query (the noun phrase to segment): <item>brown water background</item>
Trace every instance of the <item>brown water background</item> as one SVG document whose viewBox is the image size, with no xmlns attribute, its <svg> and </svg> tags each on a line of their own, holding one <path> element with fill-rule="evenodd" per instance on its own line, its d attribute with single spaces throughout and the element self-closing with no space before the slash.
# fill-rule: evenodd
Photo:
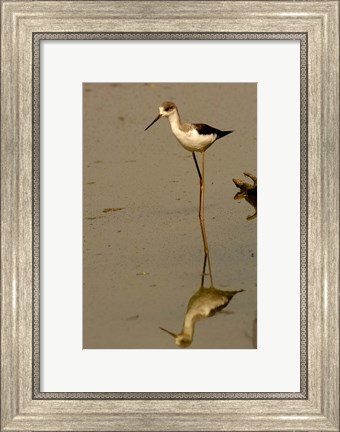
<svg viewBox="0 0 340 432">
<path fill-rule="evenodd" d="M 231 178 L 243 178 L 244 170 L 256 175 L 257 169 L 256 141 L 257 109 L 256 84 L 146 84 L 86 83 L 83 87 L 83 303 L 83 348 L 175 348 L 174 339 L 160 330 L 159 325 L 176 333 L 180 332 L 189 299 L 199 289 L 203 259 L 203 249 L 198 213 L 199 182 L 191 154 L 183 149 L 173 136 L 167 119 L 161 119 L 145 133 L 144 128 L 158 115 L 158 105 L 167 100 L 175 102 L 184 121 L 208 124 L 222 130 L 234 130 L 234 133 L 214 143 L 206 152 L 205 223 L 211 256 L 215 287 L 224 290 L 247 290 L 235 296 L 224 312 L 197 323 L 192 348 L 257 348 L 256 221 L 245 219 L 255 211 L 245 200 L 237 201 L 232 198 L 238 191 Z"/>
</svg>

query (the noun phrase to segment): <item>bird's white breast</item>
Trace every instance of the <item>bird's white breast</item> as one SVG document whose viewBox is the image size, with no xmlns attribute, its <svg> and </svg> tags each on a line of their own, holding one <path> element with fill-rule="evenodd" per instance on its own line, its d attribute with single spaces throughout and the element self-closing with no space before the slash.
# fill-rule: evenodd
<svg viewBox="0 0 340 432">
<path fill-rule="evenodd" d="M 188 130 L 184 130 L 180 129 L 177 125 L 171 124 L 172 131 L 175 136 L 179 142 L 186 150 L 191 151 L 196 151 L 200 152 L 204 151 L 216 140 L 217 136 L 216 134 L 204 135 L 200 135 L 197 130 L 193 128 Z"/>
</svg>

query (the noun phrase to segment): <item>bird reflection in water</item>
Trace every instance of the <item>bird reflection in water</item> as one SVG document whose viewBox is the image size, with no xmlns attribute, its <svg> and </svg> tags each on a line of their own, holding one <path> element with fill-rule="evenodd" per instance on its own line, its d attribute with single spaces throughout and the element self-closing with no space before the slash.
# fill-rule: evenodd
<svg viewBox="0 0 340 432">
<path fill-rule="evenodd" d="M 245 290 L 231 291 L 223 291 L 212 287 L 208 288 L 204 288 L 205 269 L 208 256 L 205 254 L 200 288 L 189 300 L 184 320 L 183 327 L 180 333 L 177 334 L 169 331 L 161 327 L 159 328 L 175 338 L 175 342 L 178 347 L 185 348 L 190 346 L 193 339 L 196 322 L 205 318 L 212 317 L 218 312 L 227 307 L 234 295 Z"/>
<path fill-rule="evenodd" d="M 247 216 L 246 220 L 254 220 L 257 216 L 257 177 L 249 173 L 244 172 L 244 176 L 250 178 L 253 182 L 253 184 L 248 183 L 241 179 L 232 178 L 234 183 L 240 190 L 234 197 L 234 199 L 239 201 L 244 199 L 255 209 L 255 213 Z"/>
</svg>

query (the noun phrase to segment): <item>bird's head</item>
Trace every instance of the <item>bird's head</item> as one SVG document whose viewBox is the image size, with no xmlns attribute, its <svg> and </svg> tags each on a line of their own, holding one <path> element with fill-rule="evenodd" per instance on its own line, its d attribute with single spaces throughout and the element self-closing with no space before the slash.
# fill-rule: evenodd
<svg viewBox="0 0 340 432">
<path fill-rule="evenodd" d="M 176 108 L 176 106 L 174 103 L 170 102 L 166 101 L 168 102 L 163 102 L 159 108 L 160 115 L 163 117 L 168 117 L 175 112 Z"/>
<path fill-rule="evenodd" d="M 146 127 L 145 131 L 150 128 L 153 124 L 161 118 L 164 117 L 168 117 L 173 114 L 176 110 L 176 106 L 174 103 L 170 102 L 167 101 L 162 103 L 159 108 L 159 114 L 152 122 L 148 127 Z"/>
</svg>

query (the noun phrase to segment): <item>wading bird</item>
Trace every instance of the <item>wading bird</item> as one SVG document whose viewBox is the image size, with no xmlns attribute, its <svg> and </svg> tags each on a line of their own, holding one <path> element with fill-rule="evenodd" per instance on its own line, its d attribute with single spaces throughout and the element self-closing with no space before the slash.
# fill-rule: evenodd
<svg viewBox="0 0 340 432">
<path fill-rule="evenodd" d="M 213 287 L 213 282 L 210 259 L 207 239 L 206 236 L 204 221 L 204 177 L 205 173 L 204 168 L 204 155 L 206 150 L 217 140 L 233 132 L 234 131 L 222 131 L 205 124 L 182 123 L 179 114 L 178 110 L 175 104 L 171 102 L 163 102 L 159 108 L 159 114 L 149 126 L 145 130 L 149 129 L 156 121 L 163 117 L 167 117 L 169 121 L 173 133 L 178 141 L 184 148 L 192 153 L 196 168 L 199 176 L 200 184 L 199 207 L 199 217 L 200 223 L 204 246 L 205 255 L 208 257 L 208 263 L 211 287 Z M 200 171 L 198 163 L 195 154 L 196 151 L 201 153 L 202 157 L 202 174 Z"/>
</svg>

